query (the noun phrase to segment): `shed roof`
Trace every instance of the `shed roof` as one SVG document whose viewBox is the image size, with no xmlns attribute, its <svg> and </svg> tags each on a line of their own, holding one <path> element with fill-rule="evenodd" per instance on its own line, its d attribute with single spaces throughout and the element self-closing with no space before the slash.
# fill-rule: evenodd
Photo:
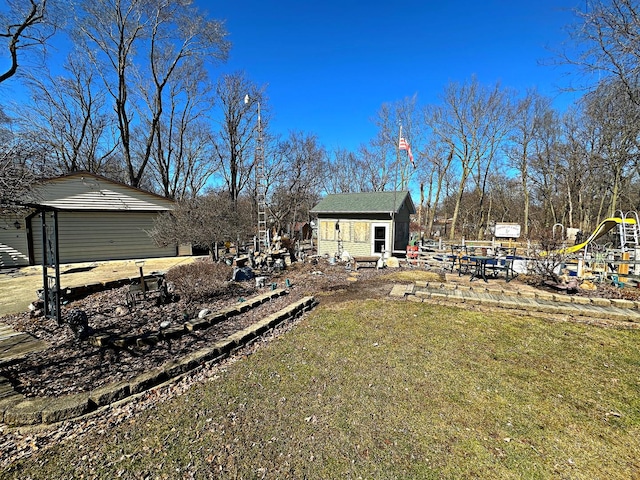
<svg viewBox="0 0 640 480">
<path fill-rule="evenodd" d="M 46 180 L 34 188 L 34 204 L 61 210 L 106 211 L 164 211 L 173 209 L 174 202 L 167 198 L 114 181 L 102 176 L 86 172 L 74 172 L 74 173 Z"/>
<path fill-rule="evenodd" d="M 313 213 L 347 213 L 354 214 L 361 213 L 365 214 L 378 213 L 387 213 L 391 212 L 398 213 L 405 202 L 410 214 L 416 214 L 415 206 L 408 191 L 392 191 L 390 192 L 370 192 L 338 194 L 331 194 L 322 199 L 311 211 Z"/>
</svg>

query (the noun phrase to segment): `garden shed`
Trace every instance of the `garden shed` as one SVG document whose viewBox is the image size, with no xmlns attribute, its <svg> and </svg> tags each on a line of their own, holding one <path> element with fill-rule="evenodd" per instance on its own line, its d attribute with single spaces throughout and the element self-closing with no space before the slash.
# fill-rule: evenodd
<svg viewBox="0 0 640 480">
<path fill-rule="evenodd" d="M 352 256 L 379 256 L 383 254 L 387 257 L 395 253 L 405 253 L 409 240 L 409 231 L 410 215 L 416 212 L 410 193 L 406 191 L 395 191 L 393 192 L 375 192 L 336 194 L 326 195 L 310 212 L 318 216 L 318 230 L 317 234 L 318 254 L 341 255 L 346 251 Z"/>
<path fill-rule="evenodd" d="M 128 186 L 101 176 L 85 172 L 78 172 L 44 181 L 34 188 L 32 208 L 23 209 L 21 213 L 4 214 L 0 216 L 0 267 L 34 265 L 42 263 L 42 230 L 39 210 L 46 210 L 45 216 L 57 211 L 59 242 L 59 262 L 64 263 L 154 257 L 167 257 L 177 255 L 177 246 L 156 247 L 148 233 L 152 229 L 155 217 L 161 212 L 173 209 L 173 201 L 152 193 Z"/>
</svg>

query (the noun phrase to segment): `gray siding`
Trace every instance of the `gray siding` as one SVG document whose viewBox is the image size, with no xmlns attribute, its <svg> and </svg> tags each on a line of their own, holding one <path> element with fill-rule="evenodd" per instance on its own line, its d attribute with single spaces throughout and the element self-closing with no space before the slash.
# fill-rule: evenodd
<svg viewBox="0 0 640 480">
<path fill-rule="evenodd" d="M 76 174 L 69 176 L 50 180 L 39 186 L 35 193 L 35 197 L 40 204 L 60 209 L 75 210 L 152 211 L 163 211 L 173 209 L 173 201 L 152 194 L 88 174 Z"/>
<path fill-rule="evenodd" d="M 4 216 L 0 218 L 0 268 L 27 266 L 29 263 L 27 241 L 27 236 L 25 226 L 23 219 L 15 216 Z M 14 223 L 17 219 L 20 222 L 21 228 L 16 230 Z"/>
<path fill-rule="evenodd" d="M 153 226 L 154 213 L 132 212 L 58 212 L 59 230 L 59 245 L 60 263 L 83 262 L 91 261 L 176 256 L 176 246 L 162 248 L 156 247 L 147 233 Z M 32 221 L 34 255 L 36 264 L 40 264 L 42 260 L 42 235 L 39 216 L 35 216 Z"/>
</svg>

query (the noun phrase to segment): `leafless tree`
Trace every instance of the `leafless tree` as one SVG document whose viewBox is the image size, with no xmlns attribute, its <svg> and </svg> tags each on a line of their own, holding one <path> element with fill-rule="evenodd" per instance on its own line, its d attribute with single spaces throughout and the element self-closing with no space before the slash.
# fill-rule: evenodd
<svg viewBox="0 0 640 480">
<path fill-rule="evenodd" d="M 402 126 L 402 136 L 410 145 L 416 158 L 421 146 L 421 124 L 418 119 L 417 96 L 415 95 L 396 102 L 383 104 L 378 111 L 373 121 L 377 128 L 376 137 L 367 145 L 362 147 L 359 156 L 364 168 L 365 177 L 369 179 L 372 191 L 379 191 L 407 189 L 410 180 L 414 172 L 414 167 L 404 153 L 399 150 L 400 130 Z"/>
<path fill-rule="evenodd" d="M 591 84 L 596 84 L 603 80 L 615 79 L 624 89 L 631 102 L 640 105 L 640 4 L 635 0 L 590 0 L 585 3 L 585 8 L 574 10 L 579 22 L 570 27 L 570 34 L 577 51 L 562 54 L 562 60 L 579 67 L 591 79 L 598 78 Z"/>
<path fill-rule="evenodd" d="M 515 169 L 519 174 L 522 193 L 523 213 L 523 232 L 526 239 L 529 235 L 529 216 L 531 204 L 531 182 L 529 170 L 529 165 L 533 151 L 533 144 L 540 132 L 541 119 L 551 107 L 550 99 L 541 95 L 535 90 L 531 90 L 515 105 L 512 127 L 506 148 L 506 154 L 510 167 Z"/>
<path fill-rule="evenodd" d="M 281 161 L 278 166 L 275 182 L 272 186 L 272 191 L 269 209 L 276 221 L 276 228 L 280 231 L 290 231 L 295 222 L 309 219 L 309 211 L 319 199 L 322 182 L 323 168 L 326 162 L 326 152 L 315 135 L 298 132 L 291 132 L 287 140 L 281 143 L 280 148 L 282 152 Z"/>
<path fill-rule="evenodd" d="M 0 37 L 3 41 L 3 49 L 6 48 L 9 60 L 7 65 L 0 68 L 0 84 L 18 73 L 21 52 L 27 50 L 36 50 L 45 48 L 47 42 L 56 30 L 55 16 L 52 11 L 55 0 L 6 0 L 6 13 L 0 13 Z"/>
<path fill-rule="evenodd" d="M 359 192 L 363 192 L 368 190 L 369 186 L 366 182 L 363 173 L 364 167 L 356 154 L 343 148 L 338 147 L 328 154 L 321 177 L 324 191 L 329 194 Z"/>
<path fill-rule="evenodd" d="M 114 153 L 118 145 L 115 127 L 105 109 L 105 96 L 95 81 L 96 73 L 83 63 L 71 56 L 65 65 L 66 75 L 51 77 L 46 71 L 26 76 L 31 93 L 31 109 L 17 108 L 16 117 L 21 125 L 21 135 L 30 137 L 32 141 L 47 146 L 49 167 L 59 173 L 64 173 L 81 170 L 111 176 L 120 166 Z"/>
<path fill-rule="evenodd" d="M 448 143 L 453 152 L 459 168 L 459 181 L 449 238 L 454 238 L 462 200 L 468 180 L 476 171 L 476 184 L 480 191 L 480 199 L 484 198 L 487 174 L 506 134 L 508 121 L 507 110 L 507 99 L 505 91 L 497 84 L 491 87 L 486 87 L 480 84 L 475 76 L 464 84 L 450 83 L 445 88 L 441 105 L 433 105 L 428 114 L 428 122 L 434 134 L 440 141 Z M 482 201 L 477 208 L 478 213 L 482 213 Z"/>
<path fill-rule="evenodd" d="M 185 68 L 201 68 L 204 63 L 226 59 L 229 46 L 222 21 L 209 20 L 188 0 L 96 0 L 91 2 L 79 2 L 75 21 L 78 32 L 76 36 L 81 43 L 79 51 L 88 55 L 89 59 L 101 75 L 105 89 L 113 99 L 119 132 L 122 157 L 126 165 L 129 182 L 132 186 L 140 186 L 156 140 L 164 109 L 165 92 L 169 85 L 179 80 Z M 146 103 L 139 98 L 137 92 L 144 92 Z"/>
<path fill-rule="evenodd" d="M 428 192 L 426 196 L 427 207 L 427 214 L 425 219 L 427 235 L 430 235 L 433 230 L 437 206 L 439 205 L 447 176 L 451 175 L 451 166 L 453 161 L 454 151 L 447 143 L 440 141 L 436 138 L 432 138 L 425 148 L 423 154 L 427 168 L 425 181 L 421 183 L 428 185 Z"/>
<path fill-rule="evenodd" d="M 209 95 L 209 91 L 197 86 L 202 80 L 200 71 L 184 69 L 181 75 L 181 80 L 174 83 L 168 88 L 165 112 L 161 118 L 156 134 L 151 155 L 151 170 L 155 181 L 160 187 L 163 195 L 170 198 L 181 198 L 198 195 L 204 187 L 215 170 L 215 165 L 211 160 L 213 156 L 210 139 L 211 135 L 210 122 L 207 113 L 213 103 L 213 98 Z"/>
<path fill-rule="evenodd" d="M 594 150 L 597 154 L 600 169 L 607 181 L 609 188 L 609 204 L 607 209 L 608 215 L 613 215 L 620 206 L 619 201 L 626 184 L 632 176 L 634 165 L 636 176 L 639 172 L 640 148 L 640 105 L 628 102 L 627 86 L 617 80 L 609 82 L 601 82 L 597 89 L 586 95 L 584 99 L 586 120 L 595 128 Z"/>
<path fill-rule="evenodd" d="M 213 256 L 217 251 L 217 244 L 227 241 L 247 240 L 255 234 L 255 228 L 250 215 L 252 200 L 245 198 L 239 198 L 235 204 L 225 191 L 211 191 L 204 195 L 179 201 L 172 212 L 160 215 L 156 221 L 154 227 L 150 233 L 157 245 L 165 246 L 190 243 L 194 246 L 210 249 Z"/>
<path fill-rule="evenodd" d="M 264 97 L 264 91 L 248 80 L 244 72 L 238 72 L 221 77 L 216 86 L 216 98 L 220 110 L 221 125 L 213 140 L 215 160 L 224 179 L 230 198 L 235 202 L 241 193 L 251 182 L 255 165 L 256 141 L 260 132 L 265 137 L 265 132 L 268 126 L 266 103 Z M 260 108 L 260 118 L 261 132 L 258 131 L 258 108 Z"/>
<path fill-rule="evenodd" d="M 531 157 L 529 166 L 530 170 L 529 175 L 532 182 L 536 202 L 540 205 L 540 215 L 537 222 L 548 227 L 560 221 L 557 199 L 559 195 L 558 183 L 561 178 L 560 148 L 561 142 L 561 132 L 559 114 L 554 110 L 546 110 L 537 120 L 539 134 L 535 137 L 532 147 Z"/>
</svg>

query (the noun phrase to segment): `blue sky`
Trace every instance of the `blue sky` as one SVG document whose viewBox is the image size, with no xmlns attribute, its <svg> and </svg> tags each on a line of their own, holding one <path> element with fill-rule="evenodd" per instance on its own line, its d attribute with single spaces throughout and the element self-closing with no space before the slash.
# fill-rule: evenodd
<svg viewBox="0 0 640 480">
<path fill-rule="evenodd" d="M 569 83 L 562 68 L 542 65 L 543 61 L 554 57 L 549 48 L 559 48 L 566 39 L 565 27 L 575 19 L 570 9 L 584 6 L 584 0 L 548 0 L 524 1 L 514 0 L 406 1 L 401 3 L 373 0 L 368 2 L 350 0 L 300 1 L 237 0 L 232 2 L 197 0 L 215 18 L 224 19 L 233 45 L 228 63 L 213 72 L 244 70 L 249 78 L 257 84 L 266 84 L 273 117 L 272 129 L 285 135 L 292 129 L 316 134 L 329 150 L 337 146 L 353 149 L 373 138 L 376 132 L 371 121 L 383 103 L 396 101 L 417 94 L 420 104 L 437 103 L 444 88 L 450 81 L 463 83 L 475 75 L 482 84 L 492 84 L 499 80 L 502 85 L 524 92 L 528 88 L 537 87 L 540 92 L 553 98 L 557 108 L 562 109 L 573 100 L 574 94 L 561 94 L 560 87 Z"/>
</svg>

